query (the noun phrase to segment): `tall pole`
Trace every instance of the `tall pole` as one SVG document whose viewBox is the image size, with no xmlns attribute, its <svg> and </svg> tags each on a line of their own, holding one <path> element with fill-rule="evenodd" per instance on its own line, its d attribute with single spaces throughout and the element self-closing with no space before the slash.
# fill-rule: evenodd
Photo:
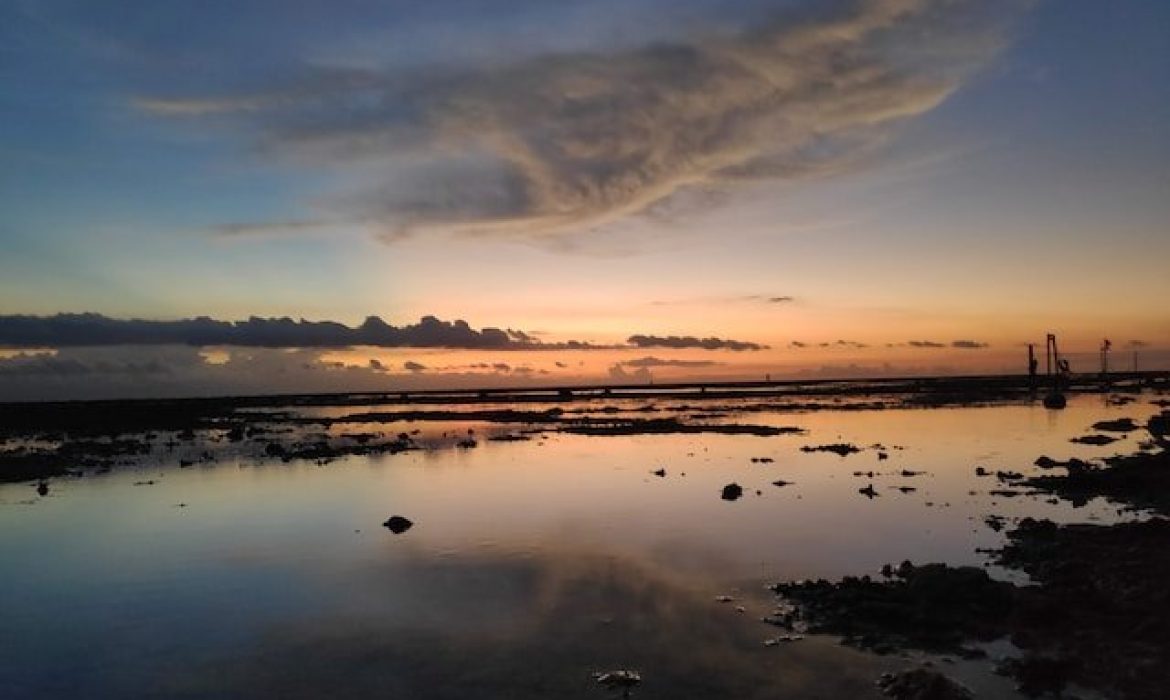
<svg viewBox="0 0 1170 700">
<path fill-rule="evenodd" d="M 1052 376 L 1053 364 L 1053 350 L 1055 343 L 1055 336 L 1052 334 L 1048 334 L 1046 341 L 1046 373 L 1048 376 Z"/>
<path fill-rule="evenodd" d="M 1035 351 L 1034 344 L 1029 343 L 1028 346 L 1028 360 L 1029 386 L 1034 389 L 1035 388 L 1037 369 L 1038 364 L 1035 355 Z"/>
</svg>

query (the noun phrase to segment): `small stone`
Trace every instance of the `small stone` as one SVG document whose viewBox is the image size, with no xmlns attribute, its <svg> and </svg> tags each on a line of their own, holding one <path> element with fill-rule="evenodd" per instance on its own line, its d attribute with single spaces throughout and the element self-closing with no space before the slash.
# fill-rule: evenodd
<svg viewBox="0 0 1170 700">
<path fill-rule="evenodd" d="M 614 671 L 598 672 L 593 674 L 594 680 L 600 685 L 608 689 L 627 691 L 641 683 L 641 677 L 638 672 L 626 669 L 612 670 Z"/>
<path fill-rule="evenodd" d="M 413 525 L 412 521 L 402 516 L 394 515 L 387 520 L 382 524 L 395 534 L 401 534 L 410 529 Z"/>
</svg>

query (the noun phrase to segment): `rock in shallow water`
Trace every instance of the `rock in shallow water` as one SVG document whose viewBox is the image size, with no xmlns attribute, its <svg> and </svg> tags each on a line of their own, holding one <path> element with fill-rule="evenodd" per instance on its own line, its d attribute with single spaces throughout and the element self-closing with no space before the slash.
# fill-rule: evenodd
<svg viewBox="0 0 1170 700">
<path fill-rule="evenodd" d="M 1099 431 L 1118 432 L 1133 432 L 1139 427 L 1132 418 L 1119 418 L 1121 419 L 1099 421 L 1093 424 L 1092 428 Z"/>
<path fill-rule="evenodd" d="M 394 534 L 401 534 L 410 529 L 413 525 L 412 521 L 402 516 L 396 515 L 391 517 L 382 524 Z"/>
<path fill-rule="evenodd" d="M 610 690 L 619 690 L 623 692 L 624 696 L 628 697 L 630 689 L 637 686 L 641 683 L 641 677 L 639 673 L 635 671 L 626 669 L 619 669 L 605 672 L 597 672 L 593 674 L 594 680 L 600 685 Z"/>
</svg>

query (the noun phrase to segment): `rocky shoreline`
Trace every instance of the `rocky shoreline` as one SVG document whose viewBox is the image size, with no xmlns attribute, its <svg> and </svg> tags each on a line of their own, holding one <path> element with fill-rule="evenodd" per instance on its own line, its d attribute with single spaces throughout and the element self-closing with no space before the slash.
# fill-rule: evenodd
<svg viewBox="0 0 1170 700">
<path fill-rule="evenodd" d="M 1007 534 L 1008 544 L 990 552 L 990 563 L 1026 573 L 1033 585 L 1018 585 L 993 579 L 983 568 L 911 563 L 884 567 L 881 578 L 848 577 L 836 582 L 820 580 L 776 584 L 773 589 L 783 602 L 794 605 L 799 624 L 814 632 L 840 636 L 845 644 L 883 654 L 913 650 L 975 658 L 987 655 L 979 643 L 1007 638 L 1022 654 L 997 661 L 996 671 L 1014 678 L 1020 691 L 1031 696 L 1058 696 L 1070 684 L 1129 700 L 1163 698 L 1170 685 L 1170 625 L 1166 624 L 1170 595 L 1170 451 L 1166 450 L 1166 427 L 1170 412 L 1164 411 L 1145 426 L 1161 450 L 1108 459 L 1104 467 L 1073 462 L 1065 475 L 1034 477 L 1023 484 L 1078 503 L 1099 496 L 1150 515 L 1145 519 L 1105 526 L 1088 524 L 1058 525 L 1046 520 L 1023 519 Z M 955 684 L 936 679 L 937 672 L 917 669 L 896 682 L 888 678 L 882 686 L 893 698 L 969 697 L 962 694 L 939 694 Z"/>
</svg>

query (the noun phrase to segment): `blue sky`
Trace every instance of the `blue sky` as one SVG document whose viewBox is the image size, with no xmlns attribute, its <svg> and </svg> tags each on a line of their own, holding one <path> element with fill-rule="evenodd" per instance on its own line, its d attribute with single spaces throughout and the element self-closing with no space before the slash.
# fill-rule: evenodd
<svg viewBox="0 0 1170 700">
<path fill-rule="evenodd" d="M 579 2 L 82 2 L 17 0 L 0 7 L 0 314 L 94 311 L 117 317 L 285 315 L 356 323 L 370 313 L 406 323 L 426 314 L 608 343 L 639 331 L 750 336 L 779 347 L 795 337 L 864 337 L 876 343 L 888 327 L 1019 342 L 1051 325 L 1086 344 L 1104 334 L 1170 343 L 1166 260 L 1170 221 L 1170 6 L 1162 2 L 873 0 L 869 2 L 599 0 Z M 755 294 L 795 296 L 789 315 L 715 305 L 709 300 Z M 698 305 L 663 314 L 662 300 L 691 300 Z M 760 101 L 760 85 L 775 85 L 777 102 Z"/>
</svg>

